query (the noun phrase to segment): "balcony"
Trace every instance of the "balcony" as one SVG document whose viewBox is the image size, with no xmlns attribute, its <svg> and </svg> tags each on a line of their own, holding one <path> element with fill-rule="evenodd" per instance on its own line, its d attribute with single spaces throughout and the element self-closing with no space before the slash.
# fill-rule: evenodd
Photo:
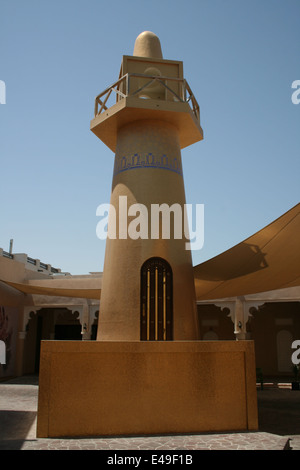
<svg viewBox="0 0 300 470">
<path fill-rule="evenodd" d="M 177 127 L 182 148 L 203 139 L 203 133 L 200 123 L 200 110 L 196 99 L 186 80 L 181 78 L 165 77 L 158 75 L 149 75 L 134 73 L 127 73 L 112 85 L 106 89 L 95 98 L 94 118 L 91 122 L 91 129 L 111 150 L 115 151 L 117 134 L 119 128 L 129 122 L 141 119 L 157 119 L 169 122 Z"/>
</svg>

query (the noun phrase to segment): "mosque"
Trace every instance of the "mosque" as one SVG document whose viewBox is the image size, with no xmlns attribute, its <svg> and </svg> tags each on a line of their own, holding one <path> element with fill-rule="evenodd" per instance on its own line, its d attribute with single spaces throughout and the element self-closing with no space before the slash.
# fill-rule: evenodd
<svg viewBox="0 0 300 470">
<path fill-rule="evenodd" d="M 109 341 L 233 341 L 254 340 L 256 367 L 261 369 L 265 377 L 292 377 L 291 347 L 294 340 L 300 339 L 300 204 L 297 204 L 272 223 L 225 252 L 197 266 L 192 266 L 190 252 L 182 248 L 185 241 L 171 237 L 169 241 L 158 239 L 151 240 L 107 239 L 104 273 L 91 273 L 87 275 L 72 275 L 28 255 L 0 249 L 0 341 L 5 342 L 5 363 L 0 364 L 0 378 L 38 373 L 40 364 L 40 346 L 42 340 Z M 185 199 L 180 150 L 203 138 L 198 104 L 183 74 L 182 62 L 163 59 L 160 43 L 154 34 L 147 32 L 140 35 L 135 44 L 133 56 L 123 56 L 119 79 L 95 99 L 95 116 L 91 122 L 91 131 L 115 153 L 115 163 L 112 187 L 111 203 L 117 205 L 118 197 L 126 195 L 131 205 L 139 203 L 147 207 L 150 203 L 185 204 Z M 159 189 L 153 197 L 152 187 L 154 178 Z M 107 106 L 112 95 L 117 97 L 112 107 Z"/>
</svg>

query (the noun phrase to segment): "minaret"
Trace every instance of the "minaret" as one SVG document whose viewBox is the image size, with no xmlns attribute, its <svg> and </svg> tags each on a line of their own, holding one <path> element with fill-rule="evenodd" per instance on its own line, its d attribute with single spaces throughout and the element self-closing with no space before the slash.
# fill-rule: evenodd
<svg viewBox="0 0 300 470">
<path fill-rule="evenodd" d="M 133 56 L 123 56 L 119 80 L 96 98 L 95 117 L 91 122 L 91 129 L 115 154 L 115 161 L 110 204 L 114 209 L 110 211 L 108 224 L 111 238 L 107 237 L 98 325 L 97 340 L 145 341 L 150 340 L 194 340 L 199 338 L 191 251 L 185 248 L 187 240 L 184 235 L 184 206 L 186 202 L 181 157 L 181 149 L 203 138 L 199 115 L 199 107 L 183 75 L 183 62 L 163 59 L 159 38 L 147 30 L 138 36 L 135 43 Z M 170 209 L 170 236 L 164 229 L 162 214 L 167 214 Z M 116 93 L 116 102 L 110 107 L 106 107 L 110 97 Z M 157 230 L 157 216 L 159 208 L 161 214 L 159 234 Z M 182 226 L 182 236 L 178 230 Z"/>
</svg>

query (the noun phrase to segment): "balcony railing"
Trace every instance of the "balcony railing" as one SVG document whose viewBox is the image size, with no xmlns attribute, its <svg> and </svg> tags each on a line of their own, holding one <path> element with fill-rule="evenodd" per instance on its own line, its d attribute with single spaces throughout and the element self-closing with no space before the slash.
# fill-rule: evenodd
<svg viewBox="0 0 300 470">
<path fill-rule="evenodd" d="M 1 248 L 0 249 L 0 256 L 11 259 L 15 259 L 17 261 L 24 263 L 28 263 L 31 265 L 36 266 L 36 270 L 40 271 L 39 267 L 40 268 L 53 274 L 61 274 L 61 270 L 57 268 L 52 267 L 52 266 L 35 259 L 30 257 L 25 254 L 19 253 L 15 254 L 8 252 L 7 252 Z"/>
<path fill-rule="evenodd" d="M 13 254 L 5 251 L 3 249 L 2 253 L 3 257 L 4 257 L 8 258 L 13 259 Z"/>
<path fill-rule="evenodd" d="M 136 97 L 141 99 L 146 98 L 154 98 L 151 95 L 153 89 L 158 89 L 163 92 L 159 99 L 163 101 L 172 101 L 188 103 L 194 115 L 200 124 L 200 110 L 196 99 L 186 80 L 177 78 L 132 73 L 128 73 L 98 95 L 95 99 L 95 104 L 94 115 L 95 117 L 103 113 L 114 103 L 108 104 L 115 96 L 116 102 L 117 102 L 127 97 Z"/>
</svg>

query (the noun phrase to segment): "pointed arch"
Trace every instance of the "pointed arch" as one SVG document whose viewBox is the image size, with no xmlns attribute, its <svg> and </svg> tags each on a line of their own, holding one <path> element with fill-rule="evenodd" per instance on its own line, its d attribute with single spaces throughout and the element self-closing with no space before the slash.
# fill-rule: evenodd
<svg viewBox="0 0 300 470">
<path fill-rule="evenodd" d="M 173 339 L 173 276 L 170 264 L 162 258 L 154 257 L 145 261 L 141 268 L 141 285 L 140 289 L 141 301 L 140 317 L 141 337 L 142 341 L 157 340 L 164 341 Z"/>
</svg>

